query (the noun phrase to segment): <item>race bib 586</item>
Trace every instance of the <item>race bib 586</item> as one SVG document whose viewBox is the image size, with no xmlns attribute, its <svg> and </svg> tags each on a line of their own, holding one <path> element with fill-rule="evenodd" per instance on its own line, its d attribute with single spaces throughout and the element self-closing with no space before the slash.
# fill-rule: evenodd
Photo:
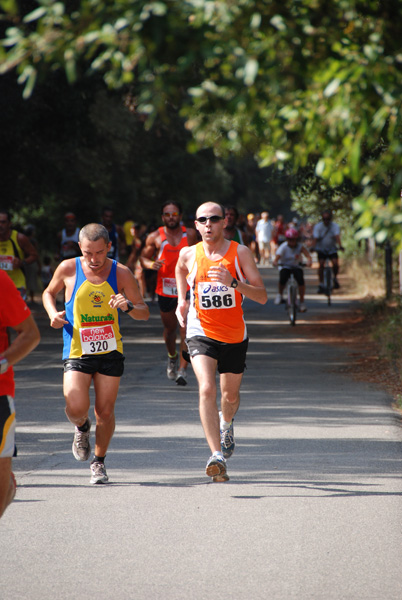
<svg viewBox="0 0 402 600">
<path fill-rule="evenodd" d="M 226 309 L 236 307 L 236 298 L 234 289 L 218 282 L 198 282 L 199 308 L 204 310 L 215 309 Z"/>
</svg>

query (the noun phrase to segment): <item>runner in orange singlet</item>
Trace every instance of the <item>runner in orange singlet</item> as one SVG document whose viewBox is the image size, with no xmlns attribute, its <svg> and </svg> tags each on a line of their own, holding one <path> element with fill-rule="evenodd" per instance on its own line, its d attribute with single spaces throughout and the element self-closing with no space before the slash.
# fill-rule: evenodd
<svg viewBox="0 0 402 600">
<path fill-rule="evenodd" d="M 226 461 L 232 454 L 235 446 L 233 428 L 233 420 L 240 403 L 239 392 L 244 369 L 248 342 L 246 325 L 243 317 L 242 302 L 244 296 L 261 304 L 267 302 L 267 293 L 251 252 L 248 247 L 225 239 L 224 232 L 226 221 L 224 209 L 220 204 L 209 202 L 198 207 L 196 215 L 196 226 L 203 240 L 194 247 L 182 248 L 176 268 L 176 278 L 178 294 L 178 305 L 176 313 L 180 325 L 184 326 L 187 320 L 187 334 L 186 341 L 193 369 L 196 375 L 199 387 L 199 404 L 200 416 L 206 438 L 212 454 L 207 463 L 206 474 L 216 482 L 228 480 Z M 221 412 L 217 407 L 216 369 L 220 373 Z M 190 303 L 186 299 L 187 283 L 190 285 Z"/>
<path fill-rule="evenodd" d="M 187 384 L 187 362 L 182 355 L 182 351 L 186 350 L 185 341 L 185 328 L 180 327 L 180 358 L 176 348 L 176 339 L 178 324 L 175 312 L 177 305 L 177 292 L 175 276 L 175 269 L 180 250 L 184 247 L 190 246 L 196 243 L 197 237 L 194 229 L 187 229 L 181 225 L 182 211 L 180 203 L 173 201 L 167 201 L 162 206 L 161 214 L 163 226 L 148 235 L 141 256 L 141 263 L 143 268 L 157 270 L 157 283 L 156 290 L 161 317 L 164 329 L 164 339 L 168 353 L 167 375 L 168 379 L 175 380 L 177 384 L 183 386 Z"/>
</svg>

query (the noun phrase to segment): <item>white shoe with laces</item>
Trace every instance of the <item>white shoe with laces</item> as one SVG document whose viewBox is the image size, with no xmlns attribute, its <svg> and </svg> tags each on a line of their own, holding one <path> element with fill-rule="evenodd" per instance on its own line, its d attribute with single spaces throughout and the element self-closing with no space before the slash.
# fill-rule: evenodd
<svg viewBox="0 0 402 600">
<path fill-rule="evenodd" d="M 277 305 L 281 304 L 282 302 L 282 296 L 278 293 L 276 297 L 275 296 L 274 304 Z"/>
<path fill-rule="evenodd" d="M 93 462 L 90 466 L 91 475 L 90 482 L 92 484 L 104 484 L 108 482 L 108 477 L 104 463 L 100 462 Z"/>
<path fill-rule="evenodd" d="M 177 372 L 177 375 L 175 380 L 177 385 L 182 386 L 186 386 L 187 384 L 187 373 L 185 369 L 181 368 L 179 368 Z"/>
<path fill-rule="evenodd" d="M 172 357 L 168 356 L 167 367 L 167 375 L 168 379 L 172 380 L 176 380 L 178 361 L 178 355 L 176 352 L 176 356 L 172 358 Z"/>
</svg>

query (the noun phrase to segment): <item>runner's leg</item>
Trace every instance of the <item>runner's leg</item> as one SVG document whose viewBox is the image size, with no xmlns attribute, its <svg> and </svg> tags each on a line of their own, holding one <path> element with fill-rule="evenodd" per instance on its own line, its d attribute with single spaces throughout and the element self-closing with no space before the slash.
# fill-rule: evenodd
<svg viewBox="0 0 402 600">
<path fill-rule="evenodd" d="M 217 407 L 216 398 L 217 394 L 216 381 L 216 373 L 217 361 L 209 356 L 200 355 L 191 358 L 191 363 L 198 382 L 199 390 L 199 409 L 201 422 L 203 427 L 206 439 L 212 453 L 217 452 L 221 452 L 220 437 L 219 412 Z"/>
<path fill-rule="evenodd" d="M 238 374 L 230 373 L 223 373 L 220 375 L 221 397 L 221 407 L 223 419 L 228 423 L 230 423 L 234 417 L 239 407 L 240 401 L 240 387 L 243 375 L 242 373 Z"/>
<path fill-rule="evenodd" d="M 7 507 L 11 502 L 14 496 L 15 491 L 14 486 L 11 479 L 11 471 L 12 459 L 9 457 L 0 458 L 0 518 Z"/>
<path fill-rule="evenodd" d="M 92 381 L 92 375 L 78 371 L 70 370 L 64 373 L 63 388 L 66 404 L 66 408 L 65 410 L 67 417 L 72 424 L 78 427 L 83 426 L 88 418 L 88 414 L 90 405 L 89 389 Z"/>
<path fill-rule="evenodd" d="M 182 369 L 186 370 L 187 369 L 188 363 L 183 357 L 183 351 L 187 352 L 187 347 L 185 342 L 186 334 L 186 327 L 180 327 L 180 351 L 179 368 Z"/>
<path fill-rule="evenodd" d="M 178 323 L 177 318 L 175 314 L 175 310 L 168 312 L 160 312 L 163 326 L 164 328 L 163 336 L 169 355 L 173 357 L 176 353 L 176 336 Z"/>
<path fill-rule="evenodd" d="M 95 402 L 96 430 L 94 454 L 97 456 L 105 456 L 111 439 L 115 429 L 115 417 L 114 410 L 121 378 L 108 376 L 97 373 L 94 376 Z"/>
</svg>

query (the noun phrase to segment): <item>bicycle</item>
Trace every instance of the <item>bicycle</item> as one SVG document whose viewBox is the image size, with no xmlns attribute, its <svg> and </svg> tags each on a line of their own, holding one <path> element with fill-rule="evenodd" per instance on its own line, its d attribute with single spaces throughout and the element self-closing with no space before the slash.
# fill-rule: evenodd
<svg viewBox="0 0 402 600">
<path fill-rule="evenodd" d="M 298 289 L 298 285 L 294 276 L 292 271 L 287 283 L 286 294 L 286 309 L 289 317 L 290 325 L 294 326 L 296 325 L 297 311 L 297 303 Z"/>
<path fill-rule="evenodd" d="M 326 254 L 325 257 L 323 275 L 323 281 L 320 286 L 323 294 L 327 295 L 327 301 L 328 305 L 331 305 L 331 299 L 332 291 L 337 287 L 334 277 L 332 265 L 330 263 L 330 254 Z M 343 250 L 343 247 L 339 247 L 338 250 Z"/>
<path fill-rule="evenodd" d="M 327 297 L 327 301 L 328 305 L 331 305 L 331 295 L 333 288 L 333 276 L 332 267 L 329 260 L 328 254 L 325 259 L 323 277 L 323 289 L 324 293 Z"/>
</svg>

